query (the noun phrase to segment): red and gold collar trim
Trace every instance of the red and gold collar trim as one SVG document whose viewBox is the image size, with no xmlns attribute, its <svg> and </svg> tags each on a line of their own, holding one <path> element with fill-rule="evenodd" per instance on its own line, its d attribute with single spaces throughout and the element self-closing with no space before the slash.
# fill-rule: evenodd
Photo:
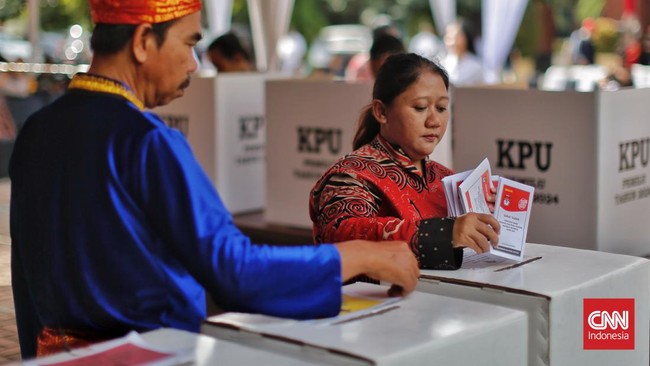
<svg viewBox="0 0 650 366">
<path fill-rule="evenodd" d="M 411 158 L 404 152 L 402 148 L 396 145 L 393 145 L 384 138 L 379 133 L 376 138 L 376 140 L 379 144 L 386 152 L 390 158 L 407 171 L 412 172 L 417 174 L 421 174 L 414 164 Z M 425 162 L 428 162 L 429 156 L 425 157 Z"/>
<path fill-rule="evenodd" d="M 144 110 L 144 103 L 136 97 L 128 86 L 120 82 L 96 75 L 81 73 L 77 73 L 71 81 L 68 88 L 71 89 L 78 89 L 96 92 L 106 93 L 120 96 L 126 99 L 135 105 L 140 111 Z"/>
</svg>

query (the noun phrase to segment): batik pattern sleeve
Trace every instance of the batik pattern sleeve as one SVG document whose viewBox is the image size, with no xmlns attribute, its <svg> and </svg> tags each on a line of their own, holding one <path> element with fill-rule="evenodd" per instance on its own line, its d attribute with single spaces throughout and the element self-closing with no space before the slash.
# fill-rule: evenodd
<svg viewBox="0 0 650 366">
<path fill-rule="evenodd" d="M 297 318 L 323 317 L 336 315 L 340 309 L 341 299 L 340 256 L 333 245 L 285 247 L 252 244 L 249 239 L 238 230 L 209 180 L 197 163 L 186 140 L 176 131 L 169 129 L 156 129 L 148 135 L 141 153 L 141 195 L 144 199 L 143 205 L 152 225 L 165 239 L 164 245 L 170 247 L 172 253 L 213 296 L 218 305 L 227 310 L 262 313 L 277 316 Z"/>
<path fill-rule="evenodd" d="M 452 248 L 451 237 L 453 230 L 453 219 L 432 218 L 424 220 L 382 215 L 382 205 L 385 198 L 380 188 L 362 179 L 346 174 L 336 174 L 323 181 L 316 194 L 311 198 L 318 202 L 312 202 L 312 217 L 316 242 L 335 242 L 355 239 L 376 240 L 402 240 L 407 242 L 418 259 L 422 268 L 455 269 L 459 266 L 457 250 Z"/>
</svg>

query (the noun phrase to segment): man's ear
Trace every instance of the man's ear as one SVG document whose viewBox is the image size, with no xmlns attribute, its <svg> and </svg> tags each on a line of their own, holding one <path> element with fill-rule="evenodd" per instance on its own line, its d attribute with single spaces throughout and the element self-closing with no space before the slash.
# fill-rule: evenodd
<svg viewBox="0 0 650 366">
<path fill-rule="evenodd" d="M 373 99 L 371 107 L 373 115 L 377 121 L 381 124 L 383 124 L 387 123 L 386 112 L 386 107 L 384 103 L 378 99 Z"/>
<path fill-rule="evenodd" d="M 149 57 L 148 52 L 151 47 L 157 47 L 156 39 L 152 29 L 152 25 L 148 23 L 144 23 L 137 26 L 132 37 L 132 52 L 136 61 L 140 63 L 144 63 L 147 59 Z"/>
</svg>

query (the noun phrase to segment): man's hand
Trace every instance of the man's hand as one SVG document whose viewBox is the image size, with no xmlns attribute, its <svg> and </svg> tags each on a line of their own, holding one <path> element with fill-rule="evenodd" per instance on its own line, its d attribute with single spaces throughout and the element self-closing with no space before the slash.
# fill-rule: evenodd
<svg viewBox="0 0 650 366">
<path fill-rule="evenodd" d="M 403 296 L 409 294 L 415 289 L 419 275 L 418 262 L 406 243 L 402 241 L 394 241 L 374 242 L 362 240 L 354 240 L 335 244 L 341 256 L 342 276 L 343 282 L 355 276 L 364 274 L 376 280 L 390 282 L 392 286 L 388 292 L 389 296 Z"/>
<path fill-rule="evenodd" d="M 500 226 L 497 220 L 491 214 L 469 213 L 456 218 L 453 229 L 453 247 L 465 247 L 473 249 L 478 253 L 483 253 L 488 250 L 490 243 L 495 247 L 498 245 L 498 235 L 500 230 Z"/>
</svg>

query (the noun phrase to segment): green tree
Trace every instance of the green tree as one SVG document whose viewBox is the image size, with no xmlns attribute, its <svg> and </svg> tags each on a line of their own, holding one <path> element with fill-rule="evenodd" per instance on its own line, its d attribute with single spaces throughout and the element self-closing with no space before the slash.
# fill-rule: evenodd
<svg viewBox="0 0 650 366">
<path fill-rule="evenodd" d="M 18 16 L 21 12 L 25 5 L 26 1 L 24 0 L 0 0 L 0 24 L 9 19 L 12 19 Z"/>
<path fill-rule="evenodd" d="M 233 0 L 232 19 L 232 23 L 250 24 L 248 11 L 247 0 Z"/>
<path fill-rule="evenodd" d="M 328 25 L 328 20 L 320 7 L 318 3 L 323 3 L 319 0 L 300 0 L 295 2 L 290 27 L 301 33 L 309 43 L 318 35 L 321 28 Z"/>
<path fill-rule="evenodd" d="M 48 31 L 61 31 L 67 29 L 74 24 L 80 24 L 85 29 L 91 29 L 92 27 L 90 16 L 89 2 L 86 0 L 40 0 L 41 24 L 41 29 Z"/>
</svg>

